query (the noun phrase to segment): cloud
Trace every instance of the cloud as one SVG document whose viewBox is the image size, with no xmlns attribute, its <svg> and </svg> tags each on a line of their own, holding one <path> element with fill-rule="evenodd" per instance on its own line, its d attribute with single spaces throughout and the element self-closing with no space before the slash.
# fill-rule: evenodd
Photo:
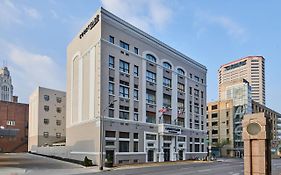
<svg viewBox="0 0 281 175">
<path fill-rule="evenodd" d="M 5 54 L 8 60 L 8 67 L 10 70 L 14 87 L 15 93 L 14 95 L 18 95 L 21 100 L 22 98 L 24 102 L 28 102 L 28 98 L 32 92 L 36 87 L 40 86 L 63 90 L 65 89 L 65 73 L 63 69 L 55 62 L 55 59 L 43 54 L 30 52 L 24 48 L 21 48 L 9 43 L 2 41 L 0 44 L 1 47 L 4 47 L 6 53 Z"/>
<path fill-rule="evenodd" d="M 246 29 L 232 19 L 226 16 L 219 15 L 215 15 L 208 13 L 200 11 L 199 12 L 195 14 L 196 21 L 195 24 L 199 29 L 200 33 L 199 35 L 208 28 L 207 26 L 211 25 L 215 25 L 225 30 L 226 33 L 231 37 L 236 39 L 240 39 L 244 40 L 246 35 Z"/>
<path fill-rule="evenodd" d="M 37 10 L 33 8 L 29 7 L 24 7 L 23 9 L 26 14 L 30 17 L 34 19 L 41 19 L 41 16 Z"/>
<path fill-rule="evenodd" d="M 37 9 L 31 7 L 25 6 L 19 3 L 13 3 L 13 1 L 9 0 L 1 0 L 0 3 L 0 21 L 1 27 L 4 26 L 8 25 L 9 26 L 13 24 L 24 24 L 23 20 L 31 18 L 32 19 L 41 19 L 41 16 Z"/>
<path fill-rule="evenodd" d="M 154 29 L 162 29 L 170 22 L 172 15 L 172 9 L 166 4 L 161 0 L 134 0 L 136 1 L 128 0 L 102 0 L 102 4 L 104 8 L 108 10 L 137 27 L 147 32 L 148 32 Z"/>
</svg>

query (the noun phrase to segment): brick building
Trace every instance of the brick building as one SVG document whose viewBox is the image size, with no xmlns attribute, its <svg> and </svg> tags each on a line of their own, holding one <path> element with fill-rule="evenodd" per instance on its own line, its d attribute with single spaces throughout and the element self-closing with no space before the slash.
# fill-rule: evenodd
<svg viewBox="0 0 281 175">
<path fill-rule="evenodd" d="M 27 150 L 28 126 L 28 116 L 29 108 L 28 104 L 15 103 L 15 102 L 0 101 L 0 152 L 26 152 Z"/>
</svg>

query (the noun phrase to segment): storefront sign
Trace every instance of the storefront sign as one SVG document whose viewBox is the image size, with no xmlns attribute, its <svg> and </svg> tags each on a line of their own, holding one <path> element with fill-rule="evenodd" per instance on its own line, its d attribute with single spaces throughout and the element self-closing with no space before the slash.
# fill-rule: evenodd
<svg viewBox="0 0 281 175">
<path fill-rule="evenodd" d="M 92 30 L 95 25 L 99 22 L 99 15 L 98 15 L 93 19 L 95 20 L 92 20 L 80 35 L 79 38 L 81 39 L 85 36 L 83 35 L 87 35 L 85 34 L 90 30 Z"/>
</svg>

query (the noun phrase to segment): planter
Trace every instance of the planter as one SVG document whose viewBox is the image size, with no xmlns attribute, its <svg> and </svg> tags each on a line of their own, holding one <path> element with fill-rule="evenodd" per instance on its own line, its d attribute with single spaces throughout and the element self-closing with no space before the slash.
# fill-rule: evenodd
<svg viewBox="0 0 281 175">
<path fill-rule="evenodd" d="M 113 162 L 106 162 L 105 165 L 105 167 L 113 167 Z"/>
</svg>

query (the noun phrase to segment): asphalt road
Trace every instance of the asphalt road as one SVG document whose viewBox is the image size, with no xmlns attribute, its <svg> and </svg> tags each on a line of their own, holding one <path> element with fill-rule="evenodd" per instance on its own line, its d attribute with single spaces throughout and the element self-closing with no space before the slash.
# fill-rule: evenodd
<svg viewBox="0 0 281 175">
<path fill-rule="evenodd" d="M 40 156 L 28 154 L 0 154 L 0 175 L 23 174 L 28 174 L 53 175 L 60 174 L 58 175 L 76 174 L 91 175 L 89 174 L 102 175 L 243 175 L 243 159 L 221 159 L 221 162 L 213 162 L 209 163 L 203 162 L 198 162 L 194 163 L 190 162 L 173 163 L 155 164 L 151 167 L 146 167 L 150 165 L 134 166 L 129 166 L 121 167 L 109 171 L 99 172 L 96 166 L 88 168 L 75 164 L 62 161 Z M 281 159 L 274 159 L 272 162 L 272 168 L 273 170 L 272 175 L 281 175 Z"/>
</svg>

